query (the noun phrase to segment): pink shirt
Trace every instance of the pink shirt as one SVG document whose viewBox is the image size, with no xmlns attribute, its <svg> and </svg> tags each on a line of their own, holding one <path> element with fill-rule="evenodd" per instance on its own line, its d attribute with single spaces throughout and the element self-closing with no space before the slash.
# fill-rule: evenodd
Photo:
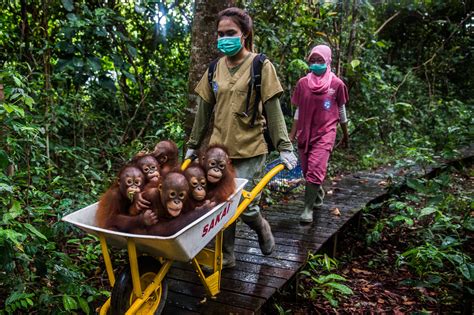
<svg viewBox="0 0 474 315">
<path fill-rule="evenodd" d="M 327 93 L 321 94 L 314 93 L 309 89 L 307 77 L 300 78 L 297 84 L 291 99 L 291 102 L 299 108 L 297 131 L 298 147 L 304 148 L 304 152 L 308 152 L 309 148 L 314 145 L 331 151 L 335 141 L 337 124 L 339 121 L 339 106 L 346 104 L 349 98 L 347 88 L 342 80 L 334 76 Z"/>
</svg>

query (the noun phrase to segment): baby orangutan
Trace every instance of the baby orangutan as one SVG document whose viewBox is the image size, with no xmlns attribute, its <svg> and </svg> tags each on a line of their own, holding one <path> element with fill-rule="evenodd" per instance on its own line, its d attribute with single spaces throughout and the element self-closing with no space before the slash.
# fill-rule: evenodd
<svg viewBox="0 0 474 315">
<path fill-rule="evenodd" d="M 203 169 L 198 165 L 191 165 L 183 172 L 186 178 L 190 187 L 190 197 L 188 202 L 188 206 L 186 207 L 186 211 L 190 211 L 195 209 L 197 207 L 204 205 L 206 197 L 206 188 L 207 182 L 205 173 Z"/>
<path fill-rule="evenodd" d="M 144 229 L 140 228 L 135 230 L 135 233 L 144 234 L 166 236 L 172 235 L 191 223 L 207 212 L 216 204 L 205 200 L 202 206 L 195 208 L 192 212 L 187 209 L 189 197 L 189 186 L 185 176 L 179 172 L 169 172 L 166 176 L 161 178 L 159 187 L 146 190 L 142 196 L 150 202 L 150 207 L 156 214 L 159 222 Z"/>
<path fill-rule="evenodd" d="M 145 182 L 145 177 L 139 168 L 132 166 L 126 166 L 120 171 L 118 181 L 111 186 L 100 199 L 96 215 L 96 223 L 98 227 L 125 232 L 128 232 L 137 228 L 141 228 L 157 223 L 157 216 L 150 210 L 144 212 L 138 215 L 131 211 L 131 205 L 136 196 L 143 189 Z"/>
<path fill-rule="evenodd" d="M 158 162 L 160 166 L 160 172 L 161 176 L 164 176 L 170 172 L 175 170 L 179 168 L 178 157 L 178 149 L 176 145 L 173 141 L 169 140 L 164 140 L 157 143 L 152 154 Z"/>
<path fill-rule="evenodd" d="M 208 184 L 208 193 L 207 195 L 210 200 L 219 203 L 226 201 L 236 189 L 235 178 L 235 171 L 232 165 L 226 149 L 220 145 L 210 145 L 201 158 L 201 166 L 205 171 Z"/>
<path fill-rule="evenodd" d="M 157 160 L 151 154 L 147 154 L 139 153 L 132 159 L 131 164 L 137 167 L 142 171 L 145 176 L 147 186 L 150 182 L 156 186 L 158 183 L 160 176 L 159 169 L 160 171 L 160 166 Z"/>
<path fill-rule="evenodd" d="M 188 200 L 189 196 L 189 185 L 184 175 L 178 172 L 171 172 L 162 178 L 157 188 L 152 188 L 147 190 L 142 193 L 143 198 L 150 202 L 150 209 L 155 212 L 159 221 L 168 221 L 179 216 L 184 209 L 184 206 Z"/>
<path fill-rule="evenodd" d="M 134 206 L 130 210 L 131 214 L 134 215 L 140 213 L 140 210 L 146 208 L 150 205 L 148 201 L 143 198 L 142 193 L 149 188 L 158 187 L 158 183 L 160 178 L 160 166 L 155 158 L 150 154 L 139 153 L 132 159 L 131 164 L 137 167 L 142 170 L 143 174 L 145 175 L 146 183 L 145 187 L 137 195 L 134 202 Z"/>
</svg>

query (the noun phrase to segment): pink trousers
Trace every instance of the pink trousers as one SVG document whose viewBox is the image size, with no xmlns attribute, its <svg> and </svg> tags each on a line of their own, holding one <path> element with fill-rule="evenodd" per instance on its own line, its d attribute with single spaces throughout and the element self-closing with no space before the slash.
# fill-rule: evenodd
<svg viewBox="0 0 474 315">
<path fill-rule="evenodd" d="M 322 184 L 326 176 L 327 172 L 327 166 L 331 151 L 320 146 L 314 146 L 309 148 L 308 152 L 304 154 L 304 148 L 299 148 L 299 152 L 302 170 L 306 181 L 315 184 Z"/>
</svg>

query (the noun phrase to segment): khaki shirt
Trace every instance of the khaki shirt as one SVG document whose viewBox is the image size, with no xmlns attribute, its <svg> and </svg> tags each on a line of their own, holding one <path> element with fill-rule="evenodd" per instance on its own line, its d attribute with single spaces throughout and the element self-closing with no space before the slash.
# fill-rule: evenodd
<svg viewBox="0 0 474 315">
<path fill-rule="evenodd" d="M 267 145 L 264 139 L 263 132 L 265 125 L 265 120 L 262 114 L 262 104 L 275 96 L 279 96 L 283 91 L 274 67 L 268 59 L 263 63 L 262 73 L 261 101 L 258 105 L 259 109 L 254 127 L 250 127 L 254 107 L 255 91 L 252 91 L 249 107 L 246 114 L 246 102 L 250 79 L 250 72 L 252 61 L 256 54 L 252 53 L 250 57 L 245 59 L 238 69 L 232 76 L 225 62 L 225 58 L 221 58 L 217 63 L 212 82 L 212 91 L 209 84 L 207 70 L 194 91 L 207 103 L 214 104 L 214 126 L 209 144 L 219 143 L 227 147 L 231 158 L 247 158 L 268 153 Z"/>
</svg>

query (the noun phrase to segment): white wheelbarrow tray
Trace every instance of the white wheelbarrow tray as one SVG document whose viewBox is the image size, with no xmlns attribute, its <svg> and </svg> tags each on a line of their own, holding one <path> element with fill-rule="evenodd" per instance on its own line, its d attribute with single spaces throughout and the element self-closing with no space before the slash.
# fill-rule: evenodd
<svg viewBox="0 0 474 315">
<path fill-rule="evenodd" d="M 79 227 L 87 232 L 98 236 L 100 232 L 106 237 L 108 244 L 122 248 L 127 248 L 127 238 L 133 238 L 136 244 L 137 250 L 155 256 L 185 262 L 192 260 L 216 235 L 234 215 L 239 204 L 241 197 L 243 188 L 247 182 L 247 179 L 236 178 L 236 191 L 230 196 L 229 200 L 218 205 L 201 217 L 177 232 L 173 235 L 164 237 L 151 235 L 133 234 L 113 231 L 97 227 L 95 224 L 95 216 L 98 205 L 98 202 L 76 211 L 62 218 L 62 220 Z"/>
</svg>

